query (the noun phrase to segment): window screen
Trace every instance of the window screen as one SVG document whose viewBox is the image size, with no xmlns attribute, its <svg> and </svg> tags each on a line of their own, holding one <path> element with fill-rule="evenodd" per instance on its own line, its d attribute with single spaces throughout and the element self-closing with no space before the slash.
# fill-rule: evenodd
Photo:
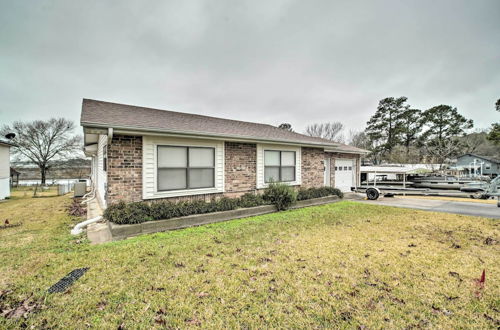
<svg viewBox="0 0 500 330">
<path fill-rule="evenodd" d="M 266 183 L 271 182 L 290 182 L 295 181 L 296 165 L 296 156 L 294 151 L 286 151 L 264 150 L 264 178 Z"/>
<path fill-rule="evenodd" d="M 179 190 L 185 189 L 208 188 L 215 186 L 215 148 L 199 147 L 159 146 L 158 146 L 157 153 L 157 166 L 158 170 L 157 181 L 158 179 L 157 187 L 158 191 Z"/>
</svg>

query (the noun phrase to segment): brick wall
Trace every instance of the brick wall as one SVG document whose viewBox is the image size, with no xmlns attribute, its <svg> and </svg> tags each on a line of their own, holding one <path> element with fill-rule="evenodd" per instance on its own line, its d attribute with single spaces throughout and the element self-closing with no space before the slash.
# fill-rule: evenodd
<svg viewBox="0 0 500 330">
<path fill-rule="evenodd" d="M 129 202 L 142 200 L 142 136 L 135 136 L 115 135 L 108 146 L 107 199 L 108 205 L 121 200 Z M 256 192 L 256 163 L 257 151 L 256 144 L 246 143 L 225 142 L 225 191 L 224 196 L 236 197 L 248 192 Z M 335 186 L 335 158 L 351 158 L 356 159 L 355 169 L 357 179 L 359 174 L 359 156 L 349 154 L 325 153 L 321 149 L 303 147 L 302 152 L 302 187 L 306 188 L 315 187 L 322 187 L 324 183 L 324 157 L 331 157 L 331 185 Z M 165 198 L 172 201 L 203 200 L 208 201 L 214 198 L 220 198 L 222 193 L 169 198 Z"/>
<path fill-rule="evenodd" d="M 120 200 L 127 202 L 139 201 L 142 200 L 142 136 L 137 136 L 114 135 L 108 147 L 107 193 L 107 204 L 109 205 Z"/>
<path fill-rule="evenodd" d="M 257 151 L 256 144 L 247 143 L 225 142 L 225 195 L 229 197 L 234 197 L 256 190 L 256 163 Z"/>
<path fill-rule="evenodd" d="M 302 147 L 302 183 L 301 187 L 307 188 L 316 187 L 322 187 L 324 184 L 324 162 L 325 154 L 322 149 L 312 148 L 308 148 Z"/>
</svg>

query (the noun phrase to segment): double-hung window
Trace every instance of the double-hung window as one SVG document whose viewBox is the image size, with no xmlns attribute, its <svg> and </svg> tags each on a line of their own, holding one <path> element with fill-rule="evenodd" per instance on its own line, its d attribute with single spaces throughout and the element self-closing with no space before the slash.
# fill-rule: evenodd
<svg viewBox="0 0 500 330">
<path fill-rule="evenodd" d="M 215 187 L 215 149 L 208 147 L 161 146 L 157 146 L 157 191 L 164 191 L 189 189 L 210 188 Z"/>
<path fill-rule="evenodd" d="M 296 153 L 293 151 L 286 151 L 264 150 L 264 175 L 266 183 L 273 182 L 292 182 L 296 180 L 295 174 L 296 172 Z"/>
</svg>

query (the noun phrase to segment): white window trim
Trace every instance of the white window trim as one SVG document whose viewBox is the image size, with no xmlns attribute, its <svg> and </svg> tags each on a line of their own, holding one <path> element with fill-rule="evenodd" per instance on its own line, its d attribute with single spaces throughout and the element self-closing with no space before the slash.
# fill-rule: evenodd
<svg viewBox="0 0 500 330">
<path fill-rule="evenodd" d="M 268 187 L 270 183 L 265 183 L 264 172 L 264 150 L 281 151 L 294 151 L 296 156 L 295 159 L 295 181 L 283 182 L 283 184 L 291 185 L 292 186 L 301 185 L 301 147 L 288 146 L 284 145 L 262 144 L 257 144 L 257 189 L 263 189 Z"/>
<path fill-rule="evenodd" d="M 216 151 L 217 153 L 216 147 L 210 147 L 202 146 L 204 147 L 196 146 L 197 147 L 189 146 L 176 146 L 178 145 L 173 146 L 169 145 L 157 144 L 156 147 L 156 155 L 162 147 L 171 147 L 186 148 L 186 167 L 170 167 L 170 169 L 174 168 L 178 169 L 182 169 L 186 170 L 186 185 L 188 185 L 190 180 L 189 179 L 189 173 L 191 169 L 196 169 L 197 167 L 191 167 L 189 163 L 189 156 L 188 156 L 190 149 L 203 148 L 207 149 L 212 151 L 213 155 L 213 166 L 198 167 L 200 169 L 208 169 L 213 170 L 213 186 L 209 187 L 190 188 L 178 189 L 177 190 L 173 189 L 158 190 L 159 184 L 158 180 L 156 190 L 158 192 L 164 192 L 182 190 L 204 189 L 208 189 L 215 188 L 216 184 Z M 169 167 L 164 167 L 160 168 L 157 161 L 156 168 L 156 172 L 157 176 L 161 169 L 169 169 Z"/>
<path fill-rule="evenodd" d="M 190 139 L 167 138 L 150 136 L 143 136 L 143 199 L 151 199 L 177 197 L 205 194 L 220 193 L 224 192 L 225 177 L 224 168 L 224 141 L 209 141 Z M 158 191 L 157 166 L 157 147 L 164 145 L 194 147 L 210 147 L 215 149 L 215 187 L 162 191 Z M 218 178 L 219 172 L 222 172 L 222 178 Z M 152 159 L 149 154 L 152 153 Z"/>
</svg>

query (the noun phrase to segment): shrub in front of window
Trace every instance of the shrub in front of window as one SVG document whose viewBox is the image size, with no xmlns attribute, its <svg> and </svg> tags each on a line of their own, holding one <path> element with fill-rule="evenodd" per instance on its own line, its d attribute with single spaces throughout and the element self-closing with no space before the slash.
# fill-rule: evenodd
<svg viewBox="0 0 500 330">
<path fill-rule="evenodd" d="M 276 206 L 278 211 L 287 209 L 296 202 L 297 198 L 297 194 L 294 189 L 290 186 L 282 183 L 277 183 L 271 182 L 265 190 L 263 195 L 263 199 Z"/>
<path fill-rule="evenodd" d="M 243 208 L 255 207 L 258 206 L 267 204 L 267 203 L 260 194 L 247 193 L 245 194 L 239 198 L 239 206 Z"/>
<path fill-rule="evenodd" d="M 153 219 L 168 219 L 176 217 L 178 217 L 181 215 L 179 207 L 176 207 L 176 204 L 166 201 L 162 201 L 160 202 L 154 202 L 149 205 L 150 211 L 150 215 L 151 215 Z"/>
<path fill-rule="evenodd" d="M 146 221 L 168 219 L 178 217 L 216 212 L 233 210 L 240 207 L 240 200 L 224 197 L 217 200 L 213 200 L 208 203 L 202 200 L 174 203 L 167 201 L 154 202 L 150 204 L 143 202 L 125 203 L 122 201 L 118 203 L 110 205 L 104 212 L 104 216 L 107 220 L 117 224 L 132 224 L 141 223 Z"/>
<path fill-rule="evenodd" d="M 343 194 L 338 189 L 329 187 L 304 189 L 301 189 L 298 194 L 288 185 L 277 183 L 272 183 L 265 191 L 263 195 L 248 193 L 238 198 L 230 198 L 224 197 L 207 203 L 202 200 L 190 201 L 175 203 L 168 201 L 159 201 L 150 203 L 144 202 L 140 202 L 126 203 L 122 201 L 118 203 L 110 205 L 104 212 L 104 218 L 116 224 L 134 224 L 154 220 L 162 220 L 191 215 L 233 210 L 239 208 L 245 208 L 258 206 L 268 204 L 274 204 L 278 210 L 283 210 L 288 208 L 294 203 L 296 199 L 302 200 L 327 196 L 336 195 L 342 198 Z"/>
</svg>

